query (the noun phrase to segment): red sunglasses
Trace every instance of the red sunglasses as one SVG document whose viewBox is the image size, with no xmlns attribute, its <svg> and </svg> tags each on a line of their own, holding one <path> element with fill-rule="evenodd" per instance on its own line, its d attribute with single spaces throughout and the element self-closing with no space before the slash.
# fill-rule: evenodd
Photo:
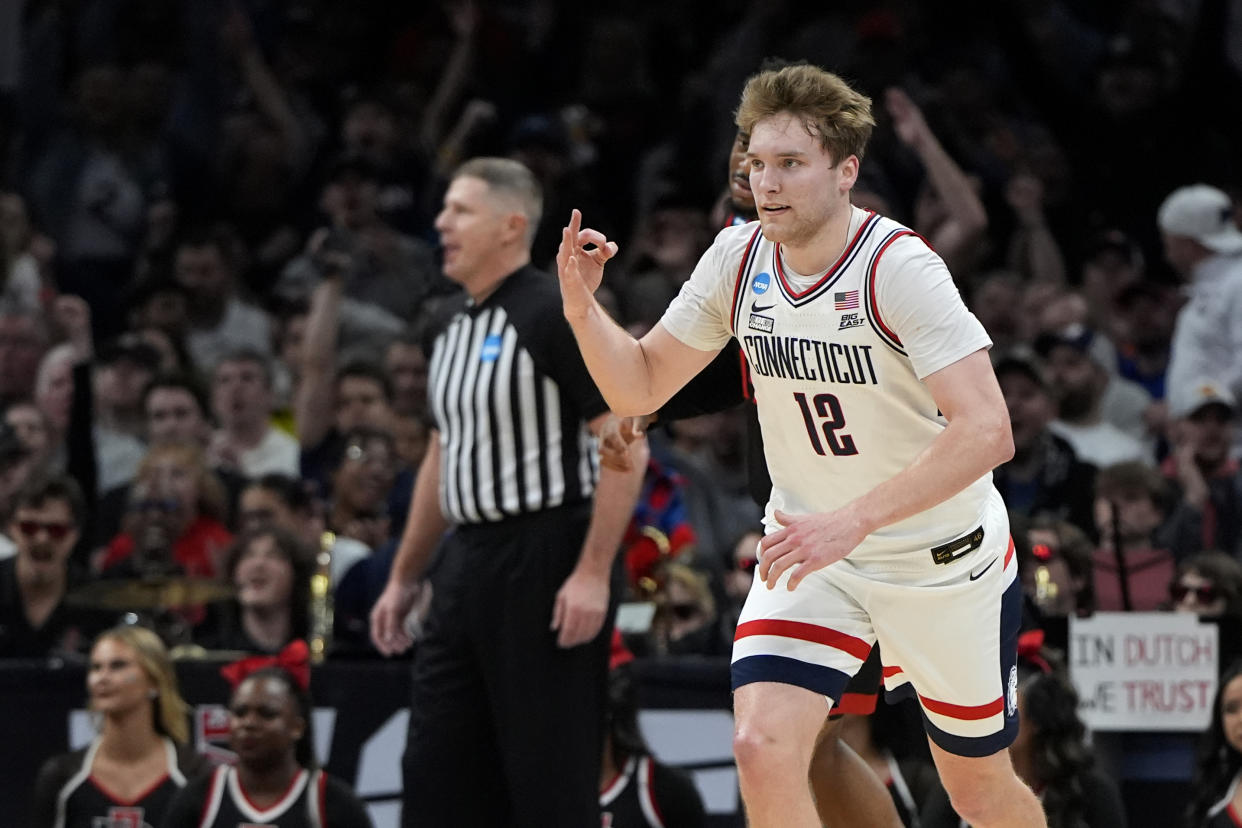
<svg viewBox="0 0 1242 828">
<path fill-rule="evenodd" d="M 35 537 L 40 530 L 45 531 L 51 540 L 63 540 L 73 528 L 71 524 L 60 522 L 44 522 L 32 520 L 22 520 L 17 523 L 17 527 L 22 534 L 29 538 Z"/>
<path fill-rule="evenodd" d="M 1203 585 L 1195 588 L 1191 588 L 1176 582 L 1170 586 L 1170 597 L 1176 603 L 1181 603 L 1190 593 L 1194 594 L 1198 603 L 1203 604 L 1209 604 L 1218 599 L 1220 592 L 1218 588 L 1212 585 Z"/>
</svg>

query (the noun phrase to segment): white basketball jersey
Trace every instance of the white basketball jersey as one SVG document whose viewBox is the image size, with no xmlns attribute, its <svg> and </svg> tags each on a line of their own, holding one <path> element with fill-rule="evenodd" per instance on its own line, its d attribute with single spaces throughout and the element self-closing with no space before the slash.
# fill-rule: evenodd
<svg viewBox="0 0 1242 828">
<path fill-rule="evenodd" d="M 772 532 L 774 509 L 800 514 L 833 511 L 906 469 L 947 425 L 922 378 L 992 344 L 982 326 L 965 307 L 943 261 L 912 231 L 873 212 L 852 208 L 849 243 L 840 258 L 826 273 L 808 277 L 791 273 L 783 263 L 779 245 L 764 239 L 758 221 L 721 232 L 661 321 L 676 338 L 695 348 L 715 351 L 736 335 L 749 364 L 773 488 L 764 520 Z M 878 564 L 885 569 L 920 569 L 931 563 L 902 554 L 939 545 L 976 529 L 990 497 L 1000 502 L 989 473 L 961 492 L 924 512 L 876 531 L 848 559 Z"/>
</svg>

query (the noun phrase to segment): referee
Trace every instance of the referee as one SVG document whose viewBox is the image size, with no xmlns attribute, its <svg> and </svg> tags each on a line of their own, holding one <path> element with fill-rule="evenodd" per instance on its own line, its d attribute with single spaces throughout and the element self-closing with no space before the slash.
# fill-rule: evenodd
<svg viewBox="0 0 1242 828">
<path fill-rule="evenodd" d="M 600 470 L 593 437 L 609 413 L 587 371 L 562 311 L 556 278 L 530 267 L 530 247 L 542 209 L 540 188 L 529 170 L 510 159 L 482 158 L 469 161 L 454 174 L 435 224 L 442 241 L 445 276 L 465 288 L 467 303 L 435 336 L 429 357 L 428 405 L 435 423 L 412 496 L 410 512 L 388 582 L 371 615 L 372 638 L 380 652 L 391 656 L 413 643 L 404 626 L 434 547 L 451 527 L 436 571 L 430 613 L 415 658 L 409 732 L 404 765 L 403 826 L 598 826 L 598 790 L 609 642 L 610 583 L 615 553 L 635 503 L 646 461 L 639 457 L 631 472 Z"/>
</svg>

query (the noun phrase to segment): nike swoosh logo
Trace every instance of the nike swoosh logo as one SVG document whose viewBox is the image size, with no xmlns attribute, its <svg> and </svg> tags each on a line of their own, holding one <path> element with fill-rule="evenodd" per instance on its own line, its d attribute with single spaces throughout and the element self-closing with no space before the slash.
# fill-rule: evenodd
<svg viewBox="0 0 1242 828">
<path fill-rule="evenodd" d="M 995 563 L 998 558 L 993 558 L 991 562 L 982 570 L 977 573 L 971 573 L 969 577 L 969 581 L 975 581 L 984 575 Z"/>
<path fill-rule="evenodd" d="M 758 313 L 767 311 L 773 308 L 776 305 L 772 304 L 767 306 L 760 306 L 752 302 L 752 306 L 751 313 Z"/>
</svg>

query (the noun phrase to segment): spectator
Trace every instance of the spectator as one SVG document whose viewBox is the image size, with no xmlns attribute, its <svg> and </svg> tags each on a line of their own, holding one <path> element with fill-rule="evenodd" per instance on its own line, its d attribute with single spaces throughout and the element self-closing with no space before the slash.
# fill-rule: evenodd
<svg viewBox="0 0 1242 828">
<path fill-rule="evenodd" d="M 1157 219 L 1167 260 L 1188 284 L 1189 300 L 1179 313 L 1174 330 L 1171 359 L 1167 377 L 1168 397 L 1175 405 L 1185 395 L 1193 395 L 1196 383 L 1206 377 L 1214 379 L 1236 396 L 1242 392 L 1242 235 L 1232 217 L 1233 203 L 1224 192 L 1203 183 L 1175 189 L 1161 204 Z"/>
<path fill-rule="evenodd" d="M 0 191 L 0 301 L 37 311 L 42 307 L 43 282 L 38 261 L 31 251 L 32 233 L 24 200 L 16 193 Z"/>
<path fill-rule="evenodd" d="M 1055 406 L 1050 386 L 1042 367 L 1034 355 L 1022 348 L 1000 357 L 995 368 L 1009 413 L 1015 448 L 1014 458 L 998 467 L 993 474 L 994 483 L 1010 509 L 1031 517 L 1047 515 L 1068 521 L 1086 532 L 1095 532 L 1093 507 L 1095 467 L 1080 460 L 1071 445 L 1048 428 L 1055 416 Z"/>
<path fill-rule="evenodd" d="M 225 556 L 224 573 L 226 581 L 236 589 L 236 597 L 222 606 L 215 630 L 197 637 L 198 642 L 208 649 L 245 651 L 255 653 L 277 653 L 294 640 L 306 638 L 309 634 L 310 582 L 314 564 L 311 551 L 292 534 L 272 524 L 245 532 L 238 538 Z"/>
<path fill-rule="evenodd" d="M 1073 523 L 1055 520 L 1046 514 L 1031 519 L 1027 532 L 1027 543 L 1015 545 L 1018 555 L 1019 571 L 1027 597 L 1044 616 L 1063 616 L 1085 615 L 1091 612 L 1094 604 L 1092 559 L 1095 547 L 1089 537 Z"/>
<path fill-rule="evenodd" d="M 245 349 L 229 353 L 215 367 L 212 377 L 212 407 L 219 426 L 212 439 L 210 453 L 216 464 L 236 471 L 248 479 L 271 473 L 297 475 L 299 467 L 298 443 L 293 437 L 272 425 L 271 416 L 274 403 L 271 372 L 267 357 L 258 352 Z"/>
<path fill-rule="evenodd" d="M 29 455 L 29 470 L 36 472 L 49 472 L 55 447 L 51 442 L 50 428 L 47 419 L 41 410 L 33 401 L 26 400 L 13 402 L 4 411 L 3 420 L 21 446 Z"/>
<path fill-rule="evenodd" d="M 6 422 L 0 425 L 0 519 L 6 526 L 14 504 L 14 498 L 32 476 L 42 476 L 37 455 L 23 442 L 16 429 Z M 11 556 L 16 549 L 0 534 L 0 558 Z"/>
<path fill-rule="evenodd" d="M 1162 607 L 1167 587 L 1172 578 L 1175 564 L 1172 553 L 1156 546 L 1156 533 L 1167 513 L 1168 491 L 1163 478 L 1153 469 L 1141 463 L 1129 462 L 1107 467 L 1101 470 L 1096 481 L 1096 530 L 1101 542 L 1093 555 L 1095 609 L 1105 611 L 1153 611 Z"/>
<path fill-rule="evenodd" d="M 657 608 L 651 631 L 653 653 L 660 655 L 688 655 L 713 656 L 727 654 L 727 649 L 721 639 L 716 603 L 705 576 L 684 563 L 670 562 L 665 565 L 659 576 L 661 588 L 654 596 Z"/>
<path fill-rule="evenodd" d="M 395 414 L 405 417 L 425 417 L 427 412 L 427 361 L 420 335 L 416 332 L 407 330 L 404 334 L 391 342 L 385 352 L 384 367 L 392 386 L 392 407 Z"/>
<path fill-rule="evenodd" d="M 414 322 L 424 312 L 427 301 L 450 290 L 437 271 L 428 244 L 394 229 L 380 213 L 380 171 L 365 155 L 356 154 L 339 156 L 333 163 L 318 203 L 328 219 L 328 244 L 349 258 L 349 267 L 341 274 L 343 295 L 351 300 L 341 311 L 351 341 L 374 338 L 378 320 L 390 335 L 402 325 Z M 276 288 L 284 298 L 308 298 L 321 277 L 312 251 L 293 260 L 285 269 Z"/>
<path fill-rule="evenodd" d="M 1112 332 L 1117 350 L 1117 371 L 1121 377 L 1139 383 L 1155 400 L 1164 400 L 1166 396 L 1166 375 L 1170 359 L 1173 328 L 1180 302 L 1174 289 L 1167 285 L 1151 281 L 1140 281 L 1132 284 L 1117 295 Z"/>
<path fill-rule="evenodd" d="M 116 575 L 125 573 L 126 569 L 114 569 L 138 552 L 146 552 L 154 534 L 159 543 L 166 544 L 165 555 L 189 576 L 210 577 L 221 571 L 222 555 L 233 539 L 224 524 L 225 495 L 219 482 L 212 474 L 200 449 L 187 445 L 171 445 L 153 448 L 141 463 L 131 495 L 130 511 L 123 525 L 123 531 L 110 541 L 102 557 L 101 569 Z M 136 560 L 126 568 L 132 572 Z"/>
<path fill-rule="evenodd" d="M 40 772 L 33 794 L 32 828 L 115 824 L 119 818 L 139 826 L 160 825 L 171 801 L 188 779 L 207 768 L 207 762 L 188 745 L 187 708 L 178 688 L 176 674 L 166 649 L 155 632 L 138 626 L 119 626 L 102 633 L 93 643 L 86 683 L 91 712 L 99 729 L 89 746 L 48 759 Z"/>
<path fill-rule="evenodd" d="M 332 478 L 332 498 L 327 520 L 329 530 L 341 537 L 353 539 L 373 549 L 385 544 L 391 537 L 391 521 L 387 513 L 387 507 L 396 472 L 396 454 L 392 435 L 386 431 L 360 426 L 347 432 Z"/>
<path fill-rule="evenodd" d="M 1230 456 L 1230 448 L 1235 439 L 1236 400 L 1228 390 L 1215 381 L 1204 380 L 1189 394 L 1184 394 L 1170 406 L 1169 414 L 1175 419 L 1170 428 L 1172 450 L 1160 469 L 1176 491 L 1175 506 L 1162 532 L 1174 554 L 1180 559 L 1201 549 L 1220 549 L 1236 556 L 1242 555 L 1242 476 L 1238 461 Z"/>
<path fill-rule="evenodd" d="M 69 562 L 84 516 L 84 505 L 81 491 L 71 479 L 62 476 L 31 480 L 17 495 L 7 531 L 16 546 L 16 555 L 0 561 L 0 657 L 39 658 L 56 653 L 80 653 L 85 649 L 92 636 L 106 625 L 97 614 L 67 605 L 65 599 L 73 583 Z"/>
<path fill-rule="evenodd" d="M 48 347 L 47 323 L 41 311 L 2 300 L 0 304 L 0 407 L 16 400 L 31 397 L 35 391 L 35 385 L 41 360 Z"/>
<path fill-rule="evenodd" d="M 206 394 L 198 383 L 188 375 L 166 374 L 156 377 L 147 387 L 143 395 L 144 433 L 150 447 L 185 446 L 206 452 L 212 436 Z M 96 545 L 105 545 L 117 534 L 130 497 L 130 483 L 106 491 L 100 501 L 100 513 L 95 521 Z M 231 523 L 231 516 L 236 514 L 237 500 L 247 480 L 230 468 L 214 465 L 211 470 L 224 490 L 226 499 L 225 524 Z"/>
<path fill-rule="evenodd" d="M 1085 321 L 1091 328 L 1104 334 L 1112 341 L 1116 341 L 1118 334 L 1118 308 L 1121 297 L 1141 282 L 1145 271 L 1143 255 L 1137 244 L 1122 231 L 1114 228 L 1101 231 L 1090 240 L 1081 267 L 1082 294 L 1086 301 L 1087 317 Z"/>
<path fill-rule="evenodd" d="M 1058 417 L 1048 427 L 1072 445 L 1077 456 L 1099 467 L 1127 461 L 1153 461 L 1152 450 L 1141 441 L 1146 431 L 1142 415 L 1151 401 L 1149 395 L 1138 386 L 1114 377 L 1092 350 L 1096 340 L 1094 332 L 1079 325 L 1043 335 L 1035 341 L 1035 349 L 1046 362 L 1050 384 L 1057 401 Z"/>
<path fill-rule="evenodd" d="M 242 300 L 237 292 L 236 236 L 229 228 L 218 226 L 210 230 L 187 236 L 176 246 L 174 276 L 189 295 L 189 332 L 186 345 L 198 369 L 206 369 L 217 364 L 227 353 L 246 347 L 267 355 L 271 346 L 269 318 L 260 309 Z"/>
<path fill-rule="evenodd" d="M 1173 611 L 1194 613 L 1200 616 L 1232 620 L 1235 624 L 1242 620 L 1242 564 L 1233 558 L 1219 551 L 1206 551 L 1194 555 L 1179 563 L 1169 587 L 1169 595 Z"/>
<path fill-rule="evenodd" d="M 1235 660 L 1222 671 L 1212 704 L 1210 725 L 1201 737 L 1185 824 L 1187 828 L 1232 828 L 1237 822 L 1235 816 L 1240 806 L 1238 801 L 1242 771 L 1242 701 L 1242 660 Z"/>
<path fill-rule="evenodd" d="M 98 491 L 104 492 L 131 481 L 145 453 L 142 439 L 144 432 L 143 392 L 159 369 L 160 357 L 157 351 L 132 333 L 126 333 L 101 347 L 96 360 L 93 379 L 94 438 L 98 473 Z"/>
</svg>

